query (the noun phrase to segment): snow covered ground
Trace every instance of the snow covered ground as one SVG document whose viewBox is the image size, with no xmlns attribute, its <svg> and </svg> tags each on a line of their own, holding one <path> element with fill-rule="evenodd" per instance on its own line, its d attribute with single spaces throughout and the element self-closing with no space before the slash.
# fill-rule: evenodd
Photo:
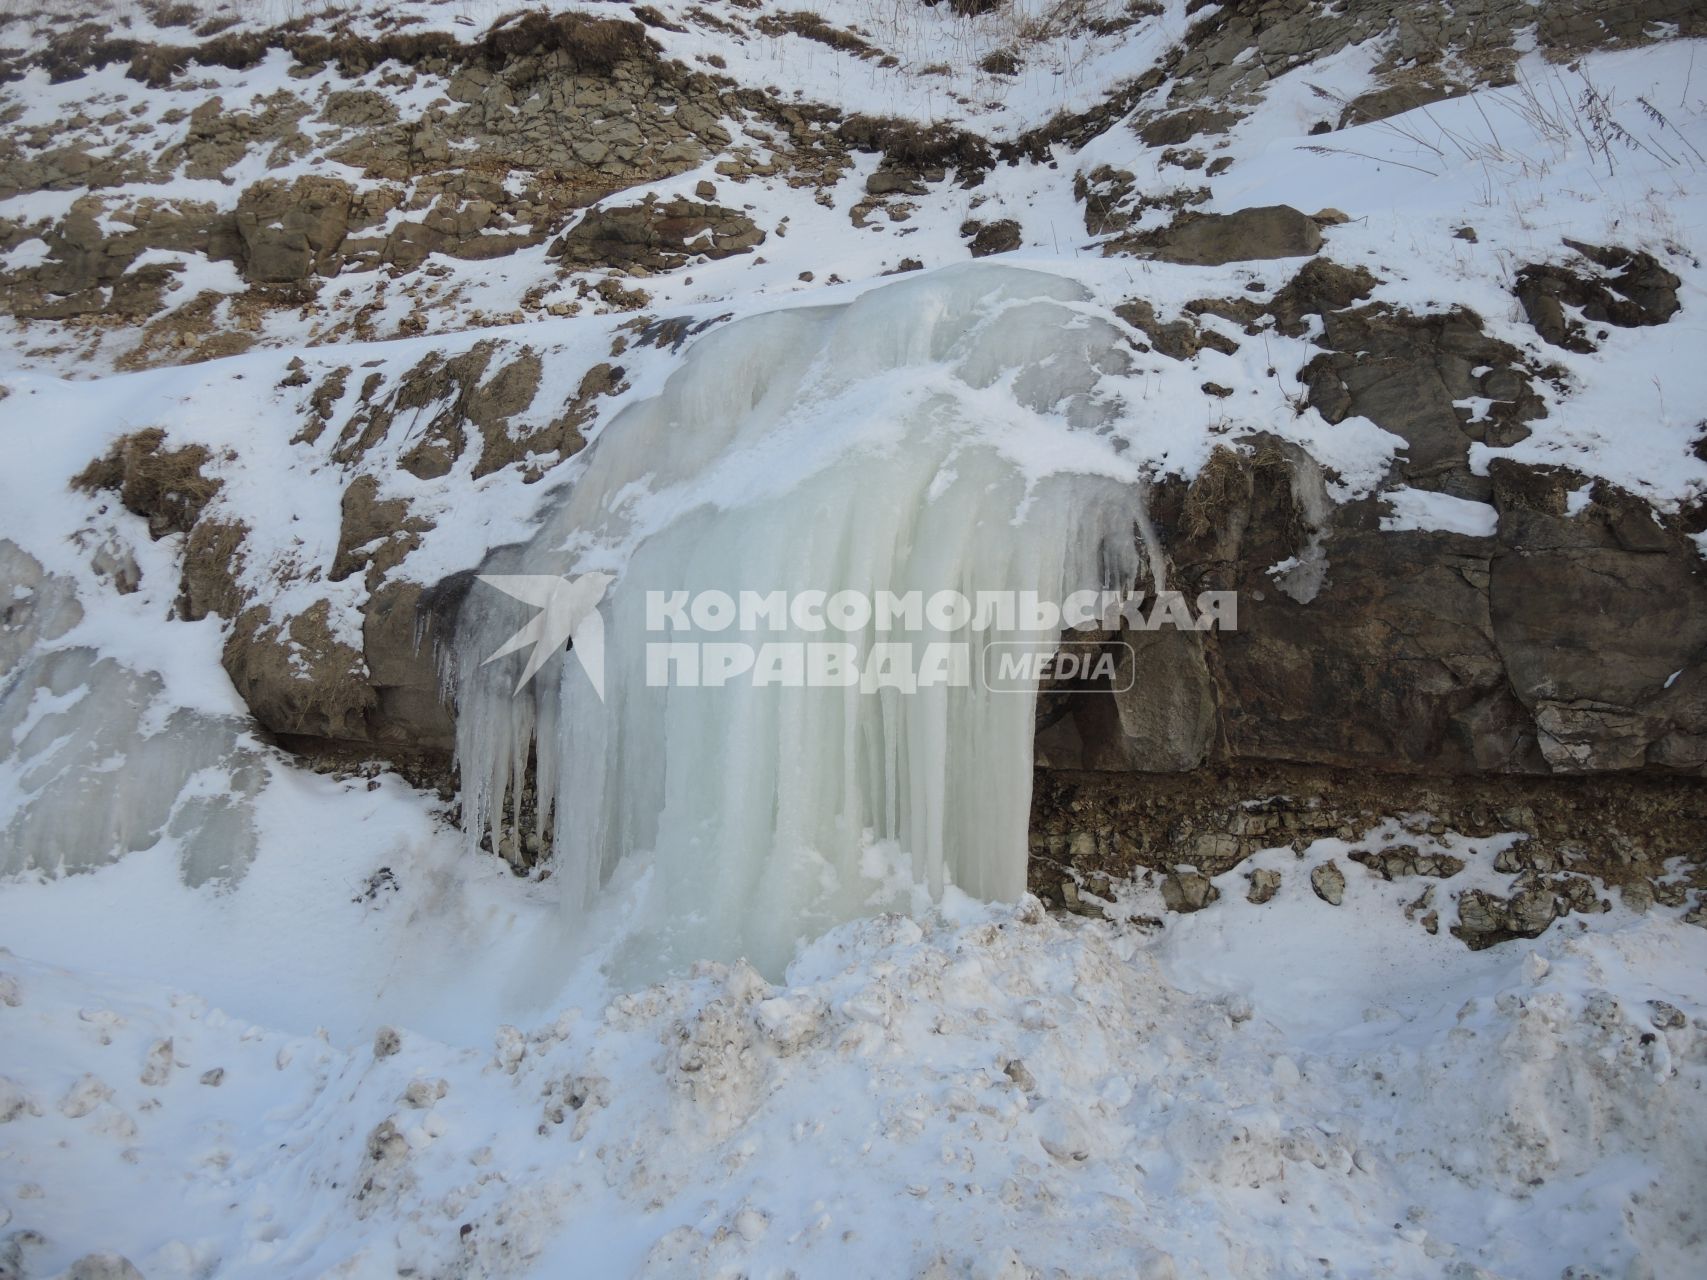
<svg viewBox="0 0 1707 1280">
<path fill-rule="evenodd" d="M 988 908 L 958 898 L 922 920 L 891 916 L 845 925 L 810 945 L 775 986 L 744 965 L 705 965 L 663 984 L 612 996 L 587 972 L 549 974 L 550 999 L 522 989 L 547 958 L 529 885 L 472 871 L 448 841 L 320 851 L 278 838 L 235 892 L 185 891 L 157 852 L 55 886 L 12 886 L 0 900 L 0 1001 L 7 1053 L 0 1091 L 0 1207 L 12 1266 L 50 1276 L 90 1251 L 118 1251 L 149 1277 L 329 1275 L 1529 1276 L 1682 1277 L 1698 1274 L 1707 1190 L 1699 1139 L 1707 1125 L 1707 934 L 1664 911 L 1610 914 L 1477 954 L 1404 920 L 1406 890 L 1355 868 L 1343 907 L 1318 901 L 1290 850 L 1258 860 L 1288 871 L 1276 901 L 1246 904 L 1243 869 L 1222 877 L 1223 903 L 1153 934 L 1133 925 L 1051 918 L 1034 903 Z M 384 800 L 348 799 L 384 832 Z M 352 894 L 380 860 L 391 872 Z"/>
</svg>

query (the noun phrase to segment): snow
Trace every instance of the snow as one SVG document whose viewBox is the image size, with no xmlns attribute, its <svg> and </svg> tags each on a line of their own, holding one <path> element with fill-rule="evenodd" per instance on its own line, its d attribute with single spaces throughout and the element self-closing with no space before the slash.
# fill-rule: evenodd
<svg viewBox="0 0 1707 1280">
<path fill-rule="evenodd" d="M 1404 913 L 1423 886 L 1368 875 L 1339 840 L 1263 853 L 1217 880 L 1220 901 L 1155 933 L 1156 886 L 1122 885 L 1105 923 L 971 901 L 963 888 L 1017 899 L 1027 734 L 996 725 L 1006 796 L 921 838 L 818 808 L 839 885 L 774 885 L 773 831 L 747 811 L 731 817 L 731 860 L 692 865 L 686 840 L 586 841 L 589 859 L 622 854 L 593 914 L 566 915 L 565 876 L 525 881 L 469 847 L 437 800 L 390 775 L 321 777 L 257 740 L 220 663 L 221 623 L 175 619 L 181 540 L 66 482 L 123 433 L 154 425 L 211 451 L 212 517 L 249 526 L 240 587 L 280 620 L 326 598 L 335 635 L 358 640 L 360 584 L 325 582 L 353 469 L 433 523 L 398 574 L 430 583 L 556 529 L 599 534 L 565 551 L 718 582 L 722 552 L 785 575 L 829 554 L 800 531 L 898 529 L 904 510 L 859 511 L 849 495 L 927 492 L 945 541 L 975 518 L 997 564 L 963 565 L 974 588 L 1015 570 L 1060 579 L 1069 523 L 1143 514 L 1082 501 L 1101 479 L 1194 473 L 1216 444 L 1259 430 L 1309 450 L 1326 472 L 1295 477 L 1301 511 L 1376 493 L 1386 529 L 1494 533 L 1491 507 L 1391 483 L 1401 441 L 1361 418 L 1330 424 L 1296 405 L 1312 342 L 1206 321 L 1242 344 L 1186 363 L 1135 351 L 1115 368 L 1113 305 L 1142 296 L 1169 320 L 1203 296 L 1270 296 L 1297 264 L 1196 268 L 1100 256 L 1072 184 L 1103 163 L 1132 169 L 1143 193 L 1202 183 L 1213 211 L 1279 202 L 1344 211 L 1325 253 L 1380 277 L 1376 301 L 1420 311 L 1470 306 L 1491 334 L 1560 374 L 1527 441 L 1470 455 L 1550 463 L 1610 481 L 1672 509 L 1707 490 L 1707 464 L 1691 452 L 1707 397 L 1700 244 L 1707 123 L 1691 81 L 1701 42 L 1676 41 L 1553 66 L 1526 56 L 1518 84 L 1315 139 L 1319 85 L 1349 96 L 1367 87 L 1379 49 L 1363 45 L 1279 77 L 1215 152 L 1233 163 L 1215 178 L 1160 165 L 1118 124 L 1083 148 L 998 168 L 976 189 L 935 183 L 903 221 L 849 222 L 877 159 L 862 155 L 823 197 L 780 176 L 736 182 L 705 168 L 609 197 L 686 196 L 704 179 L 771 233 L 760 252 L 646 278 L 651 313 L 710 323 L 709 340 L 680 354 L 633 343 L 621 356 L 629 389 L 601 403 L 590 450 L 531 487 L 512 469 L 474 479 L 472 457 L 430 483 L 401 471 L 396 436 L 351 466 L 330 456 L 371 371 L 391 387 L 422 358 L 492 340 L 541 354 L 545 383 L 520 426 L 546 421 L 623 334 L 624 315 L 584 313 L 488 328 L 546 279 L 548 303 L 574 299 L 542 245 L 494 263 L 440 259 L 446 334 L 324 346 L 333 322 L 288 310 L 261 318 L 257 350 L 231 359 L 120 376 L 78 336 L 54 346 L 10 326 L 0 364 L 6 469 L 0 529 L 0 1274 L 58 1275 L 90 1250 L 113 1250 L 156 1277 L 646 1274 L 651 1275 L 1698 1276 L 1707 1114 L 1707 934 L 1665 907 L 1570 918 L 1539 939 L 1472 953 L 1448 935 L 1455 893 L 1512 888 L 1491 860 L 1512 837 L 1437 842 L 1469 865 L 1437 888 L 1439 936 Z M 1182 0 L 1120 42 L 1040 35 L 1014 78 L 977 67 L 1015 39 L 1014 17 L 852 0 L 829 16 L 899 57 L 888 67 L 791 35 L 763 40 L 683 22 L 692 5 L 659 0 L 668 55 L 723 58 L 737 82 L 1004 139 L 1104 96 L 1157 61 L 1188 22 Z M 1682 314 L 1658 329 L 1610 329 L 1592 355 L 1546 347 L 1513 306 L 1512 271 L 1568 255 L 1562 237 L 1643 247 L 1681 277 Z M 712 812 L 689 784 L 762 739 L 678 706 L 617 753 L 626 776 L 684 789 L 676 835 Z M 18 128 L 65 121 L 91 100 L 180 142 L 179 93 L 148 90 L 114 64 L 58 86 L 38 70 L 10 89 Z M 1609 158 L 1526 103 L 1572 97 L 1583 75 L 1635 124 L 1638 95 L 1664 104 L 1679 133 Z M 349 83 L 272 55 L 256 69 L 196 68 L 197 83 L 235 111 L 285 86 L 311 99 Z M 668 974 L 632 962 L 634 942 L 697 896 L 727 908 L 720 929 L 670 940 Z M 248 158 L 230 177 L 118 191 L 233 206 L 247 181 L 329 169 Z M 511 5 L 462 0 L 388 8 L 471 39 Z M 240 288 L 232 266 L 160 251 L 138 263 L 181 267 L 173 299 Z M 968 271 L 962 221 L 1014 218 L 1022 248 Z M 355 371 L 318 444 L 299 440 L 309 388 L 342 365 Z M 1307 600 L 1331 572 L 1331 542 L 1272 568 L 1283 589 Z M 376 305 L 380 272 L 324 283 L 329 314 Z M 77 191 L 0 201 L 20 229 L 66 213 Z M 822 782 L 844 761 L 800 735 L 763 759 L 774 773 L 797 745 Z M 1335 857 L 1349 882 L 1338 909 L 1310 893 L 1308 869 Z M 242 5 L 238 30 L 301 17 L 296 0 Z M 134 37 L 181 40 L 140 5 L 112 4 Z M 579 815 L 606 813 L 582 773 L 558 781 Z M 1253 867 L 1284 874 L 1273 902 L 1244 900 Z M 891 581 L 910 566 L 870 544 L 864 573 Z M 413 115 L 444 89 L 427 74 L 398 104 Z M 33 12 L 5 14 L 7 46 L 30 43 Z M 44 262 L 45 241 L 21 237 L 7 269 Z M 371 318 L 388 335 L 411 307 L 395 294 Z M 111 566 L 130 562 L 139 587 L 115 593 Z M 742 22 L 795 9 L 762 0 Z M 281 386 L 300 357 L 309 387 Z M 902 257 L 928 271 L 890 280 Z"/>
<path fill-rule="evenodd" d="M 1391 514 L 1382 516 L 1380 527 L 1385 531 L 1434 530 L 1460 533 L 1474 537 L 1492 537 L 1497 530 L 1498 514 L 1491 504 L 1454 497 L 1447 494 L 1401 486 L 1382 494 L 1382 500 L 1392 506 Z"/>
<path fill-rule="evenodd" d="M 470 1014 L 462 1040 L 394 1030 L 386 1006 L 353 1015 L 360 971 L 305 976 L 299 999 L 343 1023 L 336 1033 L 252 1020 L 253 1000 L 221 1005 L 153 982 L 0 954 L 9 1036 L 0 1207 L 42 1237 L 23 1256 L 48 1275 L 88 1248 L 119 1250 L 150 1276 L 456 1274 L 1009 1274 L 1133 1275 L 1328 1274 L 1691 1274 L 1693 1219 L 1707 1186 L 1699 1158 L 1707 1053 L 1700 985 L 1707 935 L 1656 912 L 1623 914 L 1481 954 L 1402 922 L 1394 886 L 1355 869 L 1344 908 L 1316 901 L 1291 851 L 1276 851 L 1287 877 L 1277 901 L 1258 908 L 1240 902 L 1241 870 L 1223 878 L 1224 904 L 1151 936 L 1131 926 L 1048 917 L 1034 901 L 992 909 L 952 897 L 941 913 L 850 922 L 810 945 L 776 985 L 743 964 L 716 964 L 615 998 L 571 987 L 558 1011 L 513 1024 Z M 402 863 L 397 895 L 358 909 L 395 928 L 410 913 L 414 868 Z M 349 927 L 335 914 L 303 925 L 337 947 Z M 507 953 L 477 962 L 491 979 L 507 971 Z M 301 882 L 318 873 L 313 857 L 288 873 Z M 1659 999 L 1688 1020 L 1665 1029 Z M 211 915 L 219 900 L 178 888 Z"/>
</svg>

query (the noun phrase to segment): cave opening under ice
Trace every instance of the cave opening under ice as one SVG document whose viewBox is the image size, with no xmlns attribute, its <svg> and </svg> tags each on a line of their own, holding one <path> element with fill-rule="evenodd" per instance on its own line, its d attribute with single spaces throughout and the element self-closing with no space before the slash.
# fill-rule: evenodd
<svg viewBox="0 0 1707 1280">
<path fill-rule="evenodd" d="M 613 878 L 638 886 L 624 909 L 629 959 L 654 972 L 697 959 L 746 959 L 779 974 L 800 942 L 846 919 L 883 910 L 919 910 L 952 889 L 985 899 L 1015 899 L 1025 888 L 1036 686 L 992 693 L 979 677 L 915 690 L 762 686 L 741 679 L 717 688 L 648 685 L 648 641 L 810 641 L 801 631 L 667 635 L 648 630 L 647 592 L 895 592 L 1030 592 L 1059 603 L 1073 590 L 1128 588 L 1158 565 L 1153 545 L 1146 563 L 1142 476 L 1115 429 L 1124 408 L 1107 383 L 1126 368 L 1126 341 L 1076 283 L 1038 272 L 974 263 L 877 287 L 847 305 L 792 309 L 741 319 L 696 340 L 657 396 L 628 406 L 606 426 L 530 541 L 488 556 L 482 575 L 613 575 L 602 603 L 603 701 L 584 669 L 558 652 L 518 691 L 526 652 L 488 662 L 536 611 L 478 582 L 463 604 L 451 657 L 465 823 L 471 837 L 515 835 L 524 783 L 532 769 L 535 834 L 553 848 L 552 872 L 573 930 L 592 926 Z M 878 642 L 941 640 L 926 620 L 919 632 L 846 634 L 864 659 Z M 1011 638 L 986 630 L 977 645 Z"/>
</svg>

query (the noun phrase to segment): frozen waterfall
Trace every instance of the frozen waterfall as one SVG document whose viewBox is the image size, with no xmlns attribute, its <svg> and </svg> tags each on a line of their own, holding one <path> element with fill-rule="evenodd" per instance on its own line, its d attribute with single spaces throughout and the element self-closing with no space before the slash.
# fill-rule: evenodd
<svg viewBox="0 0 1707 1280">
<path fill-rule="evenodd" d="M 1016 638 L 1012 628 L 974 632 L 967 678 L 903 687 L 798 687 L 742 675 L 717 688 L 659 683 L 655 644 L 674 641 L 761 645 L 822 639 L 792 615 L 779 630 L 747 618 L 717 632 L 661 633 L 647 599 L 811 593 L 1029 593 L 1057 603 L 1074 590 L 1129 587 L 1139 579 L 1142 478 L 1112 430 L 1121 407 L 1103 381 L 1125 369 L 1125 341 L 1076 284 L 1043 273 L 976 264 L 897 281 L 843 306 L 790 309 L 734 322 L 696 341 L 657 397 L 630 406 L 609 423 L 531 541 L 491 555 L 482 575 L 613 575 L 602 602 L 604 700 L 583 666 L 557 653 L 518 691 L 527 650 L 487 663 L 538 611 L 481 582 L 472 587 L 458 626 L 454 673 L 465 817 L 470 833 L 501 832 L 521 819 L 518 798 L 532 757 L 540 834 L 552 842 L 564 906 L 579 922 L 612 877 L 637 883 L 643 905 L 630 911 L 647 965 L 743 955 L 775 973 L 801 940 L 856 914 L 919 908 L 951 886 L 981 898 L 1012 899 L 1024 890 L 1036 686 L 991 692 L 980 676 L 983 647 Z M 837 633 L 867 663 L 883 643 L 929 644 L 952 638 L 928 616 L 881 634 L 873 620 Z M 1023 637 L 1052 648 L 1060 631 Z"/>
<path fill-rule="evenodd" d="M 264 758 L 237 717 L 212 716 L 169 704 L 158 674 L 133 670 L 87 645 L 58 644 L 85 616 L 72 581 L 53 574 L 11 540 L 0 539 L 0 876 L 31 870 L 49 874 L 93 870 L 126 853 L 173 841 L 184 881 L 191 885 L 240 878 L 256 850 L 249 805 L 267 782 Z"/>
</svg>

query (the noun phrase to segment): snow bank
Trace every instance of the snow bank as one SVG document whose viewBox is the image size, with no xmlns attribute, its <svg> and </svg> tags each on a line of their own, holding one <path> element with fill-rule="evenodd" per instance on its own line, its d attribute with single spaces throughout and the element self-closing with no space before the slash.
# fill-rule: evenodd
<svg viewBox="0 0 1707 1280">
<path fill-rule="evenodd" d="M 1048 918 L 1035 903 L 849 923 L 810 946 L 778 985 L 743 964 L 700 964 L 691 975 L 548 1018 L 529 1031 L 500 1025 L 488 1049 L 461 1049 L 390 1027 L 354 1046 L 270 1030 L 159 987 L 0 956 L 10 1058 L 0 1085 L 0 1138 L 14 1154 L 0 1169 L 0 1213 L 41 1238 L 19 1247 L 31 1274 L 50 1274 L 90 1248 L 117 1249 L 151 1277 L 439 1274 L 792 1274 L 1170 1276 L 1338 1274 L 1420 1276 L 1692 1275 L 1692 1219 L 1707 1192 L 1697 1141 L 1707 1119 L 1707 1011 L 1698 998 L 1707 934 L 1659 914 L 1601 917 L 1589 929 L 1477 954 L 1413 928 L 1401 947 L 1428 980 L 1394 988 L 1380 962 L 1406 925 L 1374 892 L 1351 897 L 1325 932 L 1322 905 L 1303 890 L 1268 907 L 1192 921 L 1232 925 L 1248 958 L 1210 979 L 1193 960 L 1203 948 L 1155 942 L 1133 927 Z M 1291 997 L 1281 971 L 1323 965 L 1327 932 L 1337 938 L 1333 982 Z"/>
</svg>

